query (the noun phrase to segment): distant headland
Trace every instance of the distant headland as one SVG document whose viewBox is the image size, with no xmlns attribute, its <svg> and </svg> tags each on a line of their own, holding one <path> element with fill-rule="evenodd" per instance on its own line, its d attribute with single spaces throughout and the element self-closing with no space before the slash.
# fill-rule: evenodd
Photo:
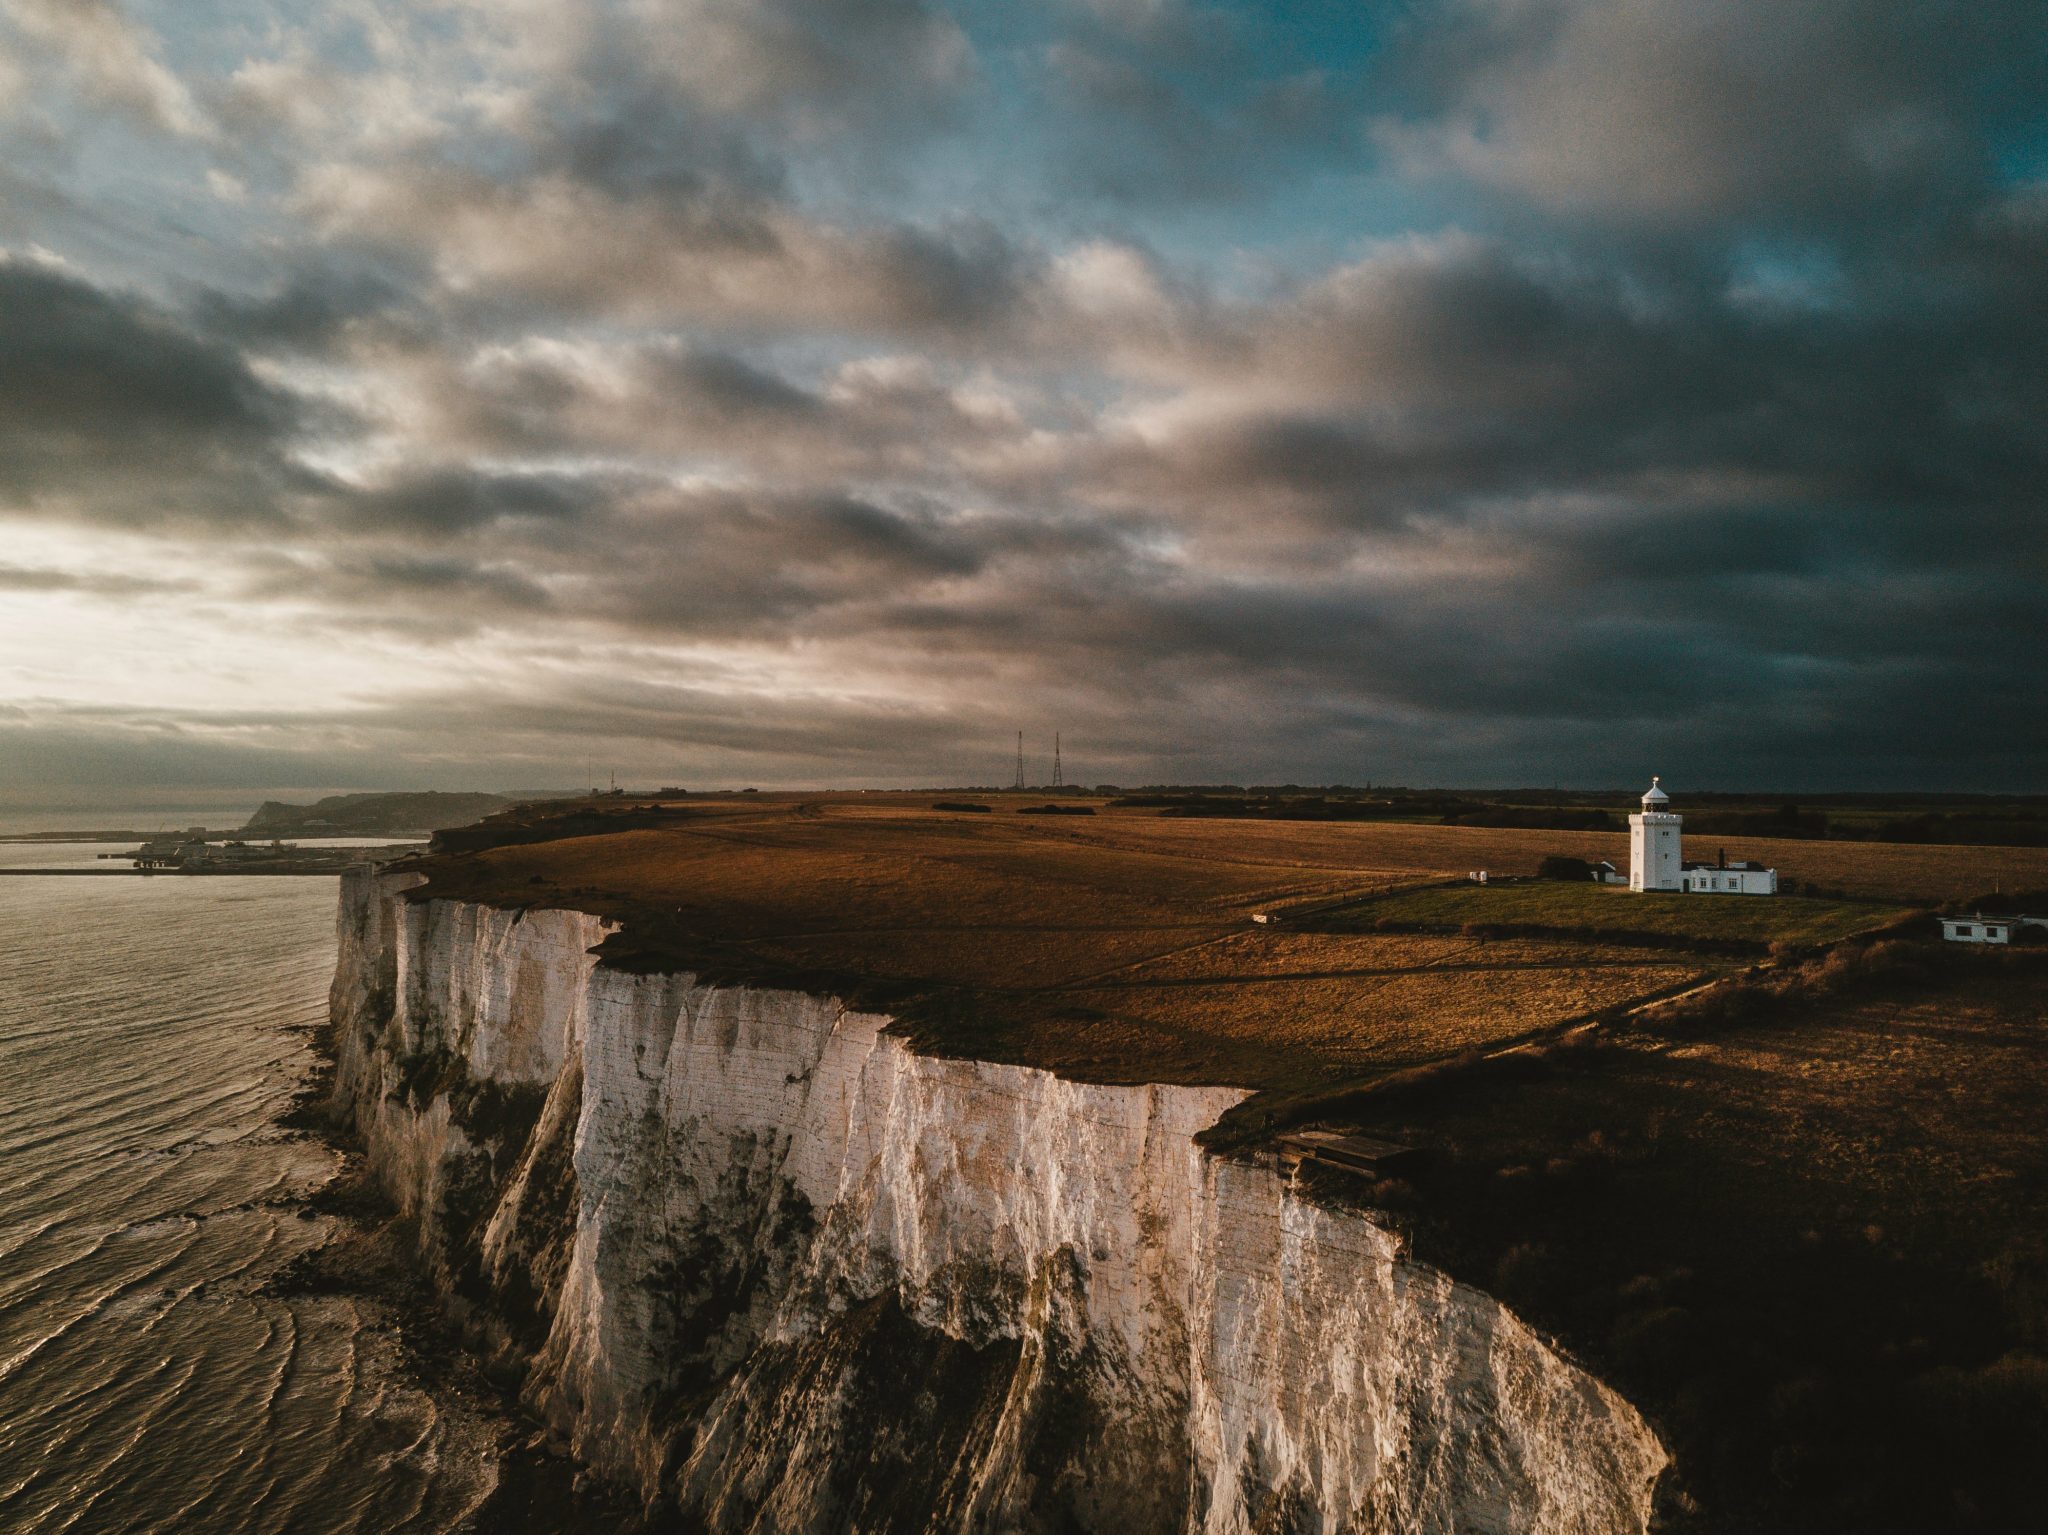
<svg viewBox="0 0 2048 1535">
<path fill-rule="evenodd" d="M 297 837 L 428 836 L 435 831 L 462 826 L 507 808 L 514 801 L 493 793 L 420 791 L 416 792 L 357 793 L 326 796 L 307 806 L 272 800 L 263 802 L 237 834 L 246 837 Z"/>
</svg>

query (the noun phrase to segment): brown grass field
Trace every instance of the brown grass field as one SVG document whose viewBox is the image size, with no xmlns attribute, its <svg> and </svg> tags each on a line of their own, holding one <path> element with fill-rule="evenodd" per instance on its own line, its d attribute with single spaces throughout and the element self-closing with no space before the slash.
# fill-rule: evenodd
<svg viewBox="0 0 2048 1535">
<path fill-rule="evenodd" d="M 2048 888 L 2048 850 L 1727 840 L 1730 857 L 1764 857 L 1822 898 L 1643 897 L 1574 886 L 1445 884 L 1471 868 L 1526 874 L 1547 853 L 1622 859 L 1620 836 L 1412 825 L 1176 819 L 1121 809 L 1068 817 L 945 813 L 910 795 L 694 798 L 682 810 L 576 806 L 578 836 L 427 858 L 424 894 L 593 910 L 625 924 L 604 948 L 609 962 L 824 992 L 891 1015 L 919 1048 L 1044 1066 L 1091 1080 L 1229 1083 L 1259 1090 L 1204 1139 L 1226 1154 L 1261 1155 L 1276 1130 L 1305 1119 L 1397 1138 L 1424 1154 L 1417 1171 L 1391 1183 L 1311 1171 L 1319 1197 L 1369 1206 L 1440 1266 L 1501 1296 L 1640 1404 L 1678 1458 L 1660 1529 L 1673 1533 L 1998 1531 L 2034 1527 L 2048 1488 L 2048 956 L 1868 937 L 1910 909 L 1990 891 Z M 1481 938 L 1459 927 L 1501 918 L 1582 936 Z M 484 833 L 498 837 L 549 811 L 536 808 Z M 1249 920 L 1278 907 L 1294 914 L 1279 926 Z"/>
<path fill-rule="evenodd" d="M 1508 883 L 1496 880 L 1484 885 L 1468 882 L 1412 887 L 1316 914 L 1312 925 L 1326 931 L 1365 931 L 1390 925 L 1458 930 L 1469 926 L 1518 927 L 1579 935 L 1603 934 L 1675 943 L 1747 945 L 1762 953 L 1774 943 L 1811 944 L 1828 942 L 1905 919 L 1912 909 L 1895 903 L 1782 894 L 1771 898 L 1628 891 L 1625 887 L 1547 880 Z"/>
<path fill-rule="evenodd" d="M 895 798 L 750 799 L 691 806 L 669 826 L 513 846 L 433 862 L 433 892 L 518 904 L 572 905 L 626 919 L 631 935 L 618 957 L 834 991 L 895 1013 L 924 1048 L 1042 1065 L 1098 1080 L 1164 1080 L 1298 1089 L 1338 1076 L 1416 1064 L 1669 990 L 1727 962 L 1582 945 L 1367 934 L 1313 934 L 1252 925 L 1251 913 L 1274 905 L 1324 901 L 1438 878 L 1505 834 L 1396 826 L 1359 828 L 1179 820 L 1115 813 L 1067 818 L 937 813 Z"/>
<path fill-rule="evenodd" d="M 625 919 L 630 933 L 612 946 L 617 960 L 828 990 L 895 1014 L 923 1048 L 1041 1065 L 1101 1081 L 1168 1080 L 1291 1090 L 1430 1061 L 1534 1034 L 1672 990 L 1731 967 L 1729 958 L 1604 944 L 1304 931 L 1251 925 L 1254 911 L 1310 906 L 1431 883 L 1476 867 L 1523 873 L 1552 851 L 1604 856 L 1625 851 L 1611 835 L 1432 826 L 1181 819 L 1093 804 L 1095 816 L 1026 817 L 997 795 L 990 815 L 939 812 L 919 796 L 846 794 L 698 799 L 665 814 L 597 804 L 624 825 L 656 813 L 660 825 L 500 848 L 433 861 L 433 891 L 515 904 L 572 905 Z M 1744 934 L 1806 939 L 1892 919 L 1907 899 L 1949 897 L 1997 882 L 2048 884 L 2048 849 L 1960 849 L 1776 842 L 1767 845 L 1782 867 L 1886 905 L 1832 905 L 1833 926 L 1811 932 L 1812 903 L 1663 898 L 1584 892 L 1622 915 L 1647 913 L 1646 900 L 1742 917 Z M 1490 893 L 1466 886 L 1461 911 Z"/>
</svg>

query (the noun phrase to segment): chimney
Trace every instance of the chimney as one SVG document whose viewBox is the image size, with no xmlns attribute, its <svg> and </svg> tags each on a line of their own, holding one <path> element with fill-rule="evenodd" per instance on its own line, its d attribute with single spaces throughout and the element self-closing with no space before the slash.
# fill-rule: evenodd
<svg viewBox="0 0 2048 1535">
<path fill-rule="evenodd" d="M 1727 863 L 1725 847 L 1718 849 L 1718 867 L 1724 871 L 1727 867 Z"/>
</svg>

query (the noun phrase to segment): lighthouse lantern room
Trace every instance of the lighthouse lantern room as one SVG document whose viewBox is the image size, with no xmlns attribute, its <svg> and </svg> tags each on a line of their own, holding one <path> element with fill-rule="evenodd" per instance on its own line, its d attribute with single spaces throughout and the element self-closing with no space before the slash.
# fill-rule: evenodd
<svg viewBox="0 0 2048 1535">
<path fill-rule="evenodd" d="M 1641 798 L 1641 812 L 1630 815 L 1630 890 L 1635 891 L 1677 891 L 1683 888 L 1681 841 L 1682 817 L 1668 810 L 1669 801 L 1655 777 L 1651 787 Z"/>
</svg>

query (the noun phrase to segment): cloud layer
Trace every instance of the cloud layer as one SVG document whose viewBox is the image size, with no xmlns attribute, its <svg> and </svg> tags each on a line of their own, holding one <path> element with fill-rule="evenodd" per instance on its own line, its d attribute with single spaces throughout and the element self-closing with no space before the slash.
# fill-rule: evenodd
<svg viewBox="0 0 2048 1535">
<path fill-rule="evenodd" d="M 2048 611 L 2040 487 L 2048 481 L 2048 205 L 2041 68 L 2022 7 L 1439 0 L 1383 21 L 1167 0 L 1033 9 L 884 0 L 749 5 L 703 0 L 319 8 L 0 1 L 0 528 L 0 796 L 62 777 L 101 784 L 570 784 L 595 766 L 671 783 L 1000 781 L 1011 731 L 1062 732 L 1088 778 L 1626 782 L 1653 768 L 1699 786 L 2048 788 L 2048 729 L 2029 708 Z"/>
</svg>

